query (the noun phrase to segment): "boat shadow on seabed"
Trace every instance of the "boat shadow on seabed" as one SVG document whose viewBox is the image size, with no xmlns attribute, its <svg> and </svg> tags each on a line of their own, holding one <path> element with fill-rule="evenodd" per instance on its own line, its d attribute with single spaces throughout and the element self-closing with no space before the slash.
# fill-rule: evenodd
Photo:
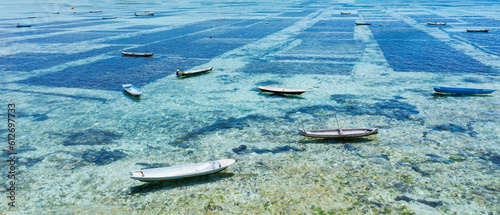
<svg viewBox="0 0 500 215">
<path fill-rule="evenodd" d="M 228 172 L 223 172 L 219 173 L 196 177 L 173 180 L 153 182 L 149 182 L 136 186 L 130 187 L 131 195 L 135 194 L 155 192 L 161 190 L 166 190 L 173 189 L 179 187 L 195 185 L 200 184 L 210 183 L 229 178 L 234 176 L 234 173 Z"/>
</svg>

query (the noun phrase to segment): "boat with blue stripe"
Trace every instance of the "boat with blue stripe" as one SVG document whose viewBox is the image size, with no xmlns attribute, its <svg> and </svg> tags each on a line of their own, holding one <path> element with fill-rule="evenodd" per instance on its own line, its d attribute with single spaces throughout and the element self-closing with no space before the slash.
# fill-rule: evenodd
<svg viewBox="0 0 500 215">
<path fill-rule="evenodd" d="M 495 89 L 489 89 L 469 88 L 463 88 L 447 87 L 437 86 L 433 86 L 433 87 L 437 94 L 438 93 L 445 93 L 456 94 L 473 95 L 490 94 L 495 91 L 497 90 Z"/>
</svg>

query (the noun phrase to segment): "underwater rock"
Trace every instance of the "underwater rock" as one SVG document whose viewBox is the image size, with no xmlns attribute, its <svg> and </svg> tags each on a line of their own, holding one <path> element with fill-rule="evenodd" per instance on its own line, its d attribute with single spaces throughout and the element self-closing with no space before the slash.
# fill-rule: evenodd
<svg viewBox="0 0 500 215">
<path fill-rule="evenodd" d="M 232 151 L 238 154 L 243 154 L 243 153 L 247 148 L 248 147 L 244 145 L 240 145 L 239 147 L 231 149 L 234 150 Z"/>
<path fill-rule="evenodd" d="M 359 150 L 359 149 L 350 144 L 344 144 L 343 146 L 345 150 L 351 151 L 355 151 Z"/>
<path fill-rule="evenodd" d="M 430 174 L 430 173 L 423 171 L 417 166 L 412 164 L 412 168 L 411 166 L 412 170 L 415 170 L 413 171 L 417 172 L 425 176 L 429 176 Z"/>
<path fill-rule="evenodd" d="M 434 207 L 434 208 L 438 206 L 442 206 L 443 204 L 443 202 L 441 201 L 430 201 L 417 199 L 416 201 L 429 206 Z"/>
<path fill-rule="evenodd" d="M 86 162 L 95 164 L 96 165 L 105 165 L 122 159 L 126 157 L 128 155 L 125 153 L 121 151 L 123 150 L 116 150 L 110 151 L 103 149 L 102 149 L 98 151 L 94 150 L 90 150 L 84 151 L 81 158 Z"/>
<path fill-rule="evenodd" d="M 434 130 L 447 131 L 461 133 L 467 133 L 472 137 L 477 137 L 477 134 L 479 134 L 471 129 L 473 129 L 471 123 L 467 124 L 467 128 L 451 123 L 448 124 L 438 125 L 434 127 Z"/>
<path fill-rule="evenodd" d="M 480 159 L 493 162 L 494 165 L 500 166 L 500 156 L 498 154 L 491 152 L 485 152 L 487 153 L 482 153 L 479 155 L 478 156 Z"/>
<path fill-rule="evenodd" d="M 403 196 L 399 196 L 395 198 L 395 201 L 404 201 L 409 202 L 413 201 L 413 199 L 408 197 L 404 195 Z"/>
<path fill-rule="evenodd" d="M 259 122 L 259 123 L 267 121 L 275 121 L 275 119 L 273 118 L 260 115 L 248 115 L 248 116 L 237 118 L 232 117 L 228 119 L 220 119 L 214 123 L 210 125 L 196 129 L 190 132 L 183 136 L 178 138 L 169 144 L 176 146 L 185 148 L 189 147 L 189 141 L 204 135 L 211 134 L 214 132 L 223 130 L 228 129 L 237 129 L 242 130 L 245 128 L 250 126 L 250 122 Z"/>
<path fill-rule="evenodd" d="M 68 136 L 64 142 L 63 143 L 64 146 L 83 145 L 103 145 L 112 143 L 113 141 L 122 137 L 122 136 L 123 135 L 108 131 L 103 131 L 94 129 L 90 129 L 83 132 L 78 133 L 74 133 Z"/>
<path fill-rule="evenodd" d="M 239 147 L 231 149 L 234 150 L 232 151 L 238 154 L 250 153 L 254 152 L 258 154 L 267 153 L 278 153 L 290 151 L 290 150 L 295 151 L 303 151 L 306 149 L 304 148 L 298 148 L 289 146 L 275 147 L 274 149 L 270 150 L 271 149 L 266 149 L 254 148 L 250 149 L 245 145 L 240 145 Z"/>
</svg>

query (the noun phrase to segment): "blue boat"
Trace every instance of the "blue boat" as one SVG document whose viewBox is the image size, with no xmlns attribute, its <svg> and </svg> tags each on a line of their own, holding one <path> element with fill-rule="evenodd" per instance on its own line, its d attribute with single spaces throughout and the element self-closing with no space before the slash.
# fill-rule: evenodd
<svg viewBox="0 0 500 215">
<path fill-rule="evenodd" d="M 487 89 L 467 88 L 459 88 L 449 87 L 433 86 L 434 90 L 438 93 L 442 93 L 461 94 L 469 95 L 484 94 L 490 94 L 495 91 L 497 90 L 495 89 Z"/>
<path fill-rule="evenodd" d="M 139 96 L 143 93 L 142 92 L 140 89 L 136 87 L 131 84 L 123 84 L 122 86 L 126 92 L 134 96 Z"/>
<path fill-rule="evenodd" d="M 23 24 L 21 24 L 17 23 L 17 27 L 19 28 L 20 27 L 31 27 L 31 25 Z"/>
</svg>

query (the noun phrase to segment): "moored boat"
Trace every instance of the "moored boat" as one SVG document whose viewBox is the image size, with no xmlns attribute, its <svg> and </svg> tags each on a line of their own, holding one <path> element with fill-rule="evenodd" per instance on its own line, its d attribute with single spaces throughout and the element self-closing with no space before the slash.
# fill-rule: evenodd
<svg viewBox="0 0 500 215">
<path fill-rule="evenodd" d="M 226 169 L 229 166 L 235 163 L 237 161 L 234 159 L 222 159 L 218 160 L 185 165 L 170 167 L 156 168 L 132 171 L 130 172 L 131 178 L 137 180 L 145 182 L 149 182 L 169 180 L 179 179 L 204 175 L 216 173 Z"/>
<path fill-rule="evenodd" d="M 344 138 L 353 138 L 367 136 L 375 134 L 379 133 L 378 132 L 378 128 L 359 128 L 357 129 L 331 129 L 315 130 L 311 130 L 299 129 L 299 134 L 303 136 L 318 138 L 337 138 L 341 139 Z"/>
<path fill-rule="evenodd" d="M 34 16 L 29 16 L 26 18 L 30 19 L 37 18 Z"/>
<path fill-rule="evenodd" d="M 280 94 L 301 94 L 305 92 L 306 92 L 306 90 L 296 89 L 290 89 L 280 88 L 272 87 L 260 86 L 257 88 L 261 90 L 261 91 L 273 93 Z"/>
<path fill-rule="evenodd" d="M 371 25 L 371 23 L 365 22 L 357 22 L 354 24 L 359 25 Z"/>
<path fill-rule="evenodd" d="M 488 32 L 491 30 L 487 29 L 474 29 L 476 30 L 467 28 L 467 32 Z"/>
<path fill-rule="evenodd" d="M 22 24 L 17 23 L 17 27 L 32 27 L 30 26 L 32 25 Z"/>
<path fill-rule="evenodd" d="M 148 12 L 145 14 L 139 14 L 135 13 L 135 16 L 154 16 L 154 13 L 152 12 Z"/>
<path fill-rule="evenodd" d="M 473 95 L 490 94 L 497 90 L 498 89 L 489 89 L 469 88 L 463 88 L 447 87 L 437 86 L 433 86 L 433 87 L 437 94 L 438 93 L 460 94 L 469 95 Z"/>
<path fill-rule="evenodd" d="M 131 84 L 123 84 L 122 86 L 125 91 L 131 95 L 136 96 L 140 96 L 142 93 L 142 91 L 138 88 Z"/>
<path fill-rule="evenodd" d="M 341 12 L 341 15 L 344 15 L 351 14 L 351 12 Z"/>
<path fill-rule="evenodd" d="M 103 11 L 90 11 L 90 13 L 101 13 Z"/>
<path fill-rule="evenodd" d="M 141 53 L 127 52 L 123 52 L 122 50 L 121 54 L 122 52 L 122 55 L 126 56 L 130 56 L 145 57 L 149 57 L 154 55 L 154 53 Z"/>
<path fill-rule="evenodd" d="M 446 25 L 446 22 L 442 23 L 443 22 L 436 23 L 438 22 L 431 23 L 433 22 L 427 22 L 428 25 Z"/>
<path fill-rule="evenodd" d="M 213 67 L 211 65 L 211 67 L 204 69 L 195 70 L 191 71 L 185 71 L 187 72 L 179 71 L 177 68 L 176 75 L 179 76 L 186 76 L 199 74 L 211 71 Z"/>
<path fill-rule="evenodd" d="M 104 17 L 101 19 L 116 19 L 118 17 Z"/>
</svg>

